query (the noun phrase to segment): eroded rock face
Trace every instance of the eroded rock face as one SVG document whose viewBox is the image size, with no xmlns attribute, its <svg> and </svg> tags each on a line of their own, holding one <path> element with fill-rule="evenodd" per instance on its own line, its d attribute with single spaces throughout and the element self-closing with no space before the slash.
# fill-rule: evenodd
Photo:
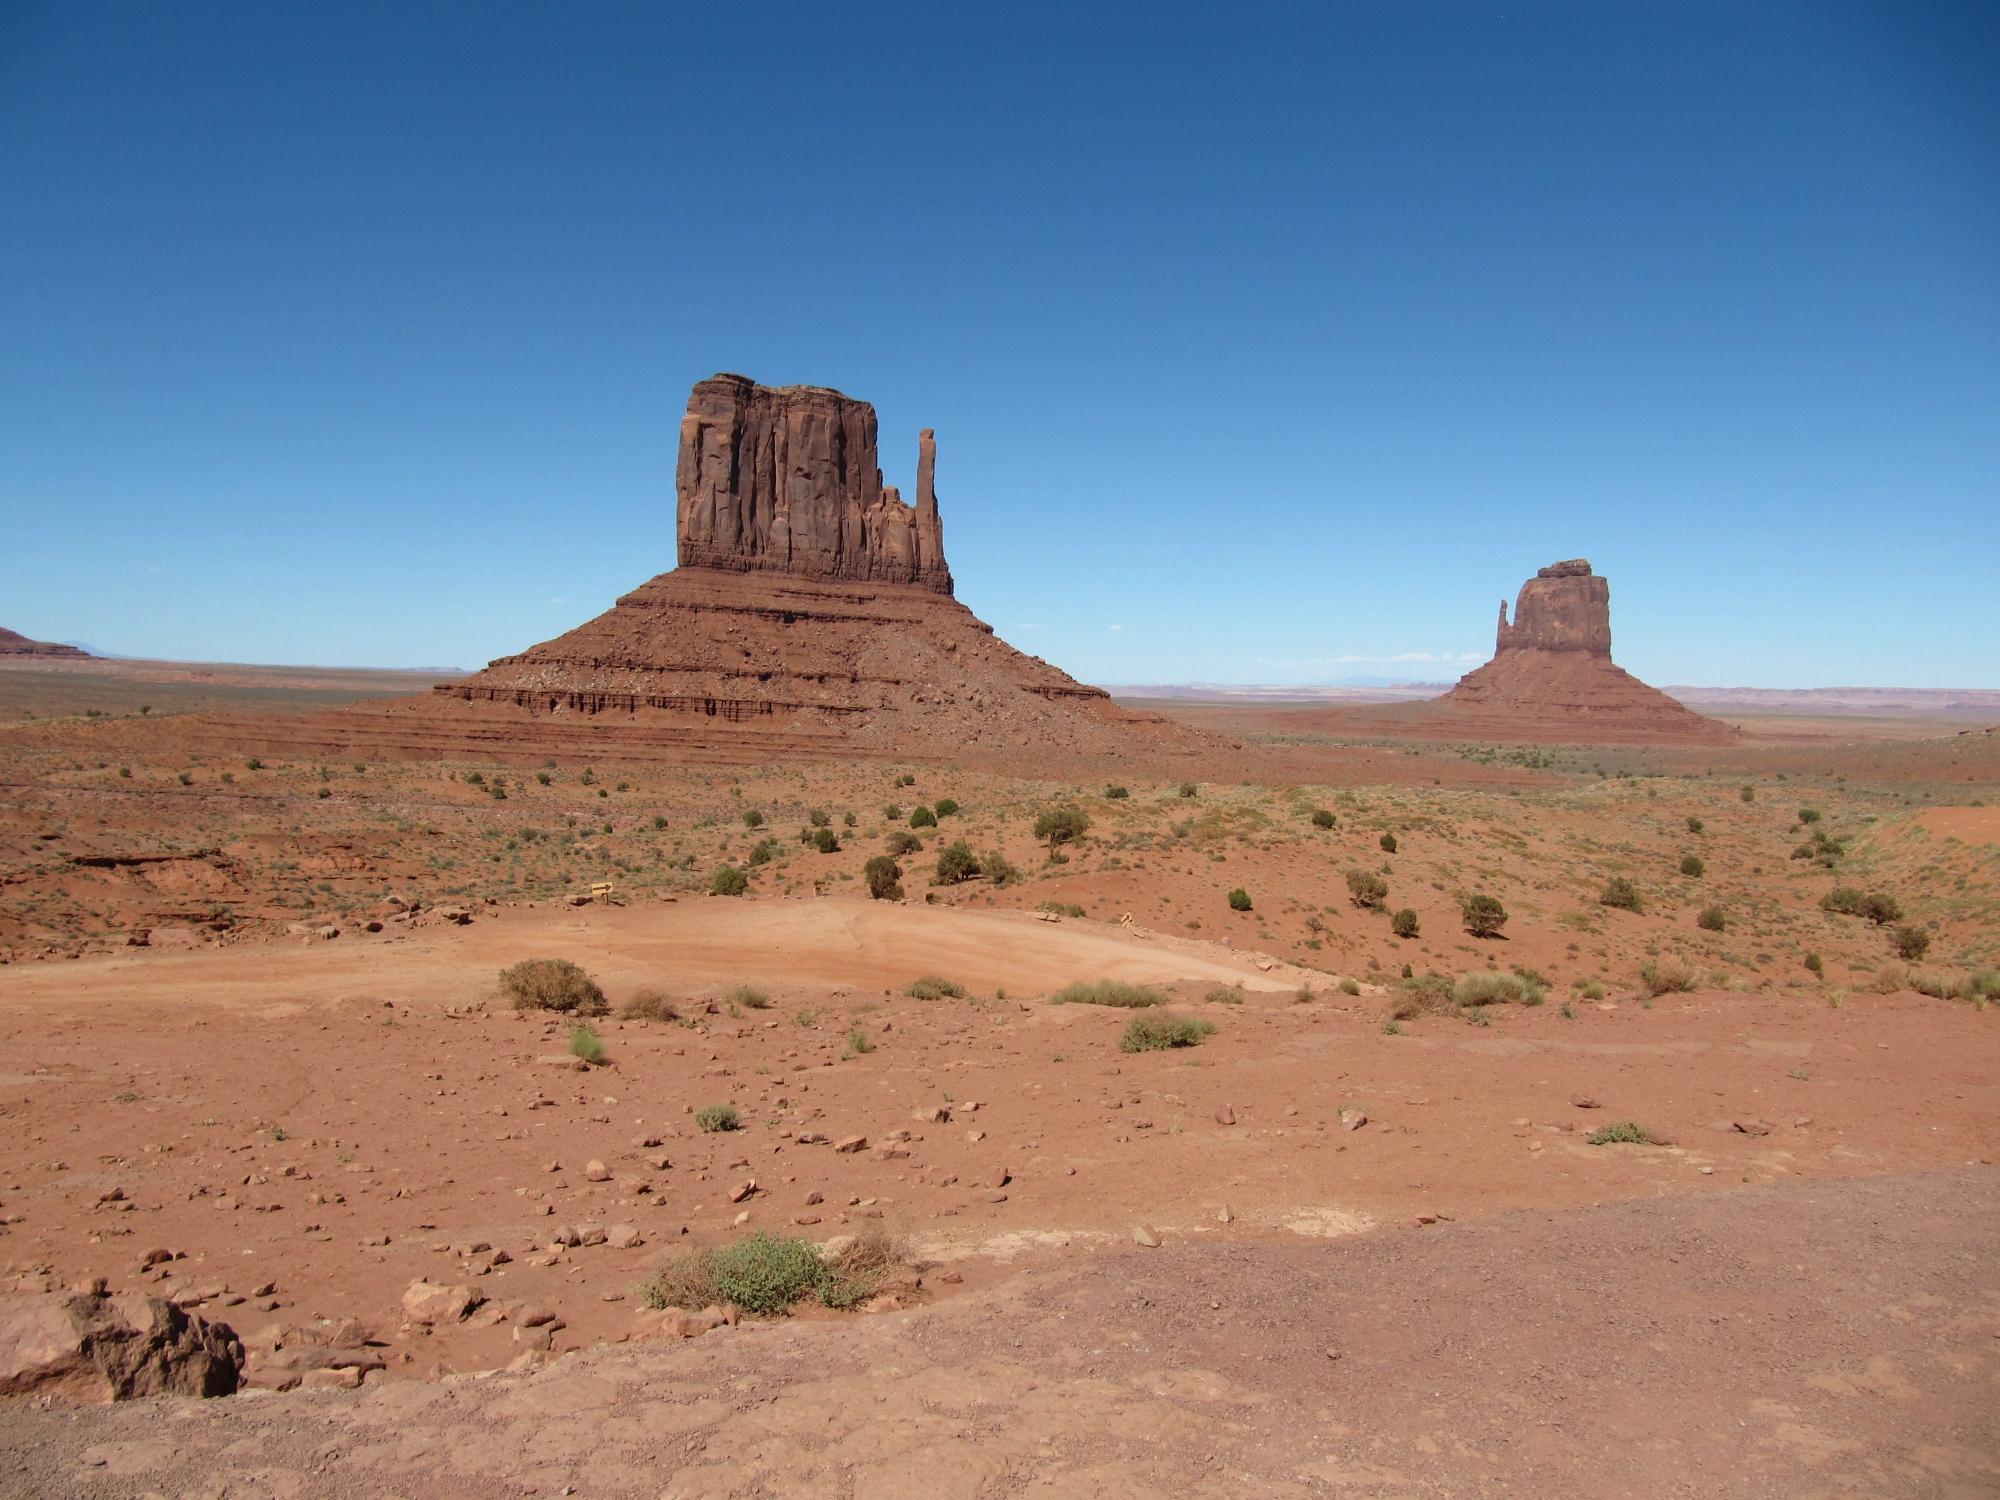
<svg viewBox="0 0 2000 1500">
<path fill-rule="evenodd" d="M 1588 560 L 1574 559 L 1544 567 L 1521 587 L 1515 607 L 1513 624 L 1509 625 L 1506 601 L 1501 601 L 1495 654 L 1517 649 L 1581 651 L 1609 659 L 1611 651 L 1608 581 L 1592 573 Z"/>
<path fill-rule="evenodd" d="M 82 660 L 89 659 L 89 654 L 74 646 L 30 639 L 10 629 L 0 628 L 0 657 L 16 656 L 47 657 Z"/>
<path fill-rule="evenodd" d="M 905 504 L 895 488 L 884 488 L 877 456 L 877 425 L 873 406 L 830 389 L 808 386 L 765 388 L 740 375 L 720 374 L 695 385 L 682 423 L 677 471 L 677 540 L 680 567 L 737 571 L 775 571 L 806 579 L 911 584 L 949 595 L 952 591 L 934 487 L 935 440 L 929 428 L 920 436 L 917 504 Z"/>
<path fill-rule="evenodd" d="M 162 1299 L 135 1294 L 104 1295 L 84 1292 L 18 1295 L 0 1302 L 0 1397 L 37 1395 L 90 1404 L 162 1394 L 206 1397 L 233 1394 L 240 1383 L 245 1355 L 243 1346 L 229 1326 L 205 1321 Z"/>
</svg>

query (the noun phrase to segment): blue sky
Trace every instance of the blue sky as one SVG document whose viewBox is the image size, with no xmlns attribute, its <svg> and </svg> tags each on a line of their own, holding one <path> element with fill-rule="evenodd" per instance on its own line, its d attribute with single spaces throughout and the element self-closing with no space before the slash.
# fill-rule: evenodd
<svg viewBox="0 0 2000 1500">
<path fill-rule="evenodd" d="M 878 406 L 887 481 L 911 487 L 918 428 L 935 426 L 947 545 L 962 599 L 1016 644 L 1100 683 L 1453 677 L 1489 652 L 1496 602 L 1543 562 L 1585 554 L 1612 580 L 1618 659 L 1654 682 L 2000 686 L 2000 89 L 2000 8 L 1987 3 L 1108 7 L 0 3 L 0 625 L 128 654 L 280 662 L 471 666 L 567 629 L 673 561 L 673 450 L 688 385 L 717 370 L 837 386 Z"/>
</svg>

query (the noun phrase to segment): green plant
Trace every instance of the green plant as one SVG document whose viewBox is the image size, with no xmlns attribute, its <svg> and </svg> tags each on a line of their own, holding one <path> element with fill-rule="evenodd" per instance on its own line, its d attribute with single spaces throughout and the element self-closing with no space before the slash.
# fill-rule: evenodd
<svg viewBox="0 0 2000 1500">
<path fill-rule="evenodd" d="M 1174 1015 L 1136 1016 L 1129 1021 L 1120 1038 L 1120 1050 L 1130 1053 L 1191 1047 L 1216 1031 L 1214 1023 L 1199 1018 Z"/>
<path fill-rule="evenodd" d="M 822 854 L 830 854 L 838 852 L 841 847 L 840 839 L 829 826 L 820 826 L 814 830 L 811 841 L 814 847 Z"/>
<path fill-rule="evenodd" d="M 1142 1008 L 1166 1004 L 1166 997 L 1158 991 L 1146 986 L 1108 979 L 1072 983 L 1050 997 L 1053 1004 L 1086 1004 L 1124 1008 Z"/>
<path fill-rule="evenodd" d="M 1636 913 L 1643 912 L 1643 901 L 1635 884 L 1628 877 L 1618 876 L 1607 881 L 1600 894 L 1599 901 L 1602 905 L 1626 910 Z"/>
<path fill-rule="evenodd" d="M 900 900 L 905 895 L 900 883 L 903 870 L 895 859 L 887 855 L 877 855 L 870 858 L 864 866 L 864 878 L 871 900 Z"/>
<path fill-rule="evenodd" d="M 1321 807 L 1313 810 L 1310 816 L 1310 822 L 1314 827 L 1324 830 L 1333 829 L 1336 825 L 1335 815 L 1328 809 Z"/>
<path fill-rule="evenodd" d="M 876 1049 L 872 1040 L 860 1026 L 853 1026 L 847 1036 L 847 1055 L 852 1056 L 866 1055 Z"/>
<path fill-rule="evenodd" d="M 991 850 L 979 856 L 977 862 L 979 871 L 996 887 L 1004 887 L 1016 883 L 1021 877 L 1021 871 L 998 850 Z"/>
<path fill-rule="evenodd" d="M 603 1061 L 605 1053 L 603 1042 L 596 1032 L 587 1025 L 577 1025 L 570 1033 L 569 1050 L 571 1054 L 588 1064 L 596 1065 Z"/>
<path fill-rule="evenodd" d="M 1346 872 L 1345 880 L 1352 904 L 1363 909 L 1381 910 L 1385 904 L 1388 890 L 1387 882 L 1375 873 L 1358 869 L 1352 869 Z"/>
<path fill-rule="evenodd" d="M 727 1133 L 740 1129 L 741 1123 L 739 1112 L 733 1105 L 724 1104 L 703 1107 L 695 1112 L 695 1123 L 700 1130 L 706 1133 Z"/>
<path fill-rule="evenodd" d="M 1912 924 L 1903 924 L 1895 927 L 1892 936 L 1892 945 L 1900 958 L 1913 962 L 1923 959 L 1932 942 L 1929 934 L 1923 927 Z"/>
<path fill-rule="evenodd" d="M 769 1008 L 771 999 L 768 993 L 748 985 L 738 985 L 726 992 L 722 998 L 728 1004 L 759 1010 Z"/>
<path fill-rule="evenodd" d="M 1075 807 L 1052 808 L 1039 815 L 1033 827 L 1034 838 L 1047 842 L 1052 857 L 1060 844 L 1072 842 L 1082 837 L 1089 830 L 1090 822 L 1087 814 Z"/>
<path fill-rule="evenodd" d="M 920 806 L 913 809 L 909 815 L 908 821 L 911 828 L 933 828 L 937 826 L 937 817 L 929 807 Z"/>
<path fill-rule="evenodd" d="M 906 988 L 905 993 L 913 998 L 926 1001 L 933 1001 L 946 998 L 964 998 L 967 992 L 963 986 L 951 980 L 935 975 L 926 975 L 913 980 Z"/>
<path fill-rule="evenodd" d="M 753 868 L 767 864 L 776 858 L 780 848 L 777 838 L 767 837 L 758 841 L 752 848 L 746 862 Z"/>
<path fill-rule="evenodd" d="M 1198 785 L 1191 781 L 1182 781 L 1179 785 L 1177 790 L 1179 798 L 1186 799 L 1194 799 L 1198 794 Z"/>
<path fill-rule="evenodd" d="M 1752 803 L 1755 798 L 1755 788 L 1749 784 L 1743 784 L 1739 790 L 1740 799 L 1745 803 Z"/>
<path fill-rule="evenodd" d="M 1647 1130 L 1636 1122 L 1629 1120 L 1605 1126 L 1593 1132 L 1587 1139 L 1589 1144 L 1599 1146 L 1618 1144 L 1651 1144 L 1653 1139 Z"/>
<path fill-rule="evenodd" d="M 1123 800 L 1129 798 L 1129 789 L 1122 785 L 1111 785 L 1106 788 L 1104 795 L 1109 800 Z"/>
<path fill-rule="evenodd" d="M 819 808 L 812 808 L 808 814 L 808 822 L 811 827 L 816 829 L 828 827 L 831 821 L 830 815 L 826 810 Z"/>
<path fill-rule="evenodd" d="M 922 841 L 910 832 L 899 829 L 888 834 L 885 841 L 885 849 L 890 858 L 897 858 L 920 851 L 924 848 Z"/>
<path fill-rule="evenodd" d="M 941 849 L 938 854 L 934 884 L 955 885 L 975 877 L 981 872 L 978 861 L 965 841 L 959 840 Z"/>
<path fill-rule="evenodd" d="M 746 828 L 755 829 L 762 826 L 765 820 L 762 811 L 753 808 L 745 810 L 741 816 L 741 821 Z"/>
<path fill-rule="evenodd" d="M 1404 978 L 1392 995 L 1389 1012 L 1391 1020 L 1408 1020 L 1430 1015 L 1447 1014 L 1457 1009 L 1452 982 L 1440 975 Z"/>
<path fill-rule="evenodd" d="M 1486 893 L 1474 893 L 1461 902 L 1461 915 L 1466 931 L 1476 937 L 1494 937 L 1500 934 L 1508 919 L 1505 907 L 1496 897 Z"/>
<path fill-rule="evenodd" d="M 1683 856 L 1679 866 L 1680 872 L 1684 877 L 1693 878 L 1701 878 L 1705 873 L 1705 865 L 1703 859 L 1691 853 Z"/>
<path fill-rule="evenodd" d="M 1587 981 L 1578 987 L 1578 992 L 1581 997 L 1592 1002 L 1602 1001 L 1606 995 L 1605 986 L 1597 980 L 1593 979 Z"/>
<path fill-rule="evenodd" d="M 1701 834 L 1704 830 L 1703 820 L 1697 816 L 1690 815 L 1686 819 L 1686 827 L 1688 832 L 1692 834 Z"/>
<path fill-rule="evenodd" d="M 1814 951 L 1809 951 L 1804 958 L 1804 966 L 1811 972 L 1817 976 L 1823 974 L 1823 961 L 1820 955 Z"/>
<path fill-rule="evenodd" d="M 1403 908 L 1395 912 L 1391 919 L 1391 929 L 1393 934 L 1400 939 L 1409 939 L 1417 937 L 1420 932 L 1420 920 L 1418 914 L 1412 908 Z"/>
<path fill-rule="evenodd" d="M 755 1314 L 776 1315 L 809 1298 L 833 1309 L 849 1309 L 872 1295 L 890 1269 L 902 1259 L 900 1248 L 877 1226 L 873 1226 L 831 1261 L 804 1237 L 773 1237 L 761 1230 L 728 1246 L 679 1253 L 655 1270 L 640 1288 L 641 1299 L 648 1307 L 696 1309 L 730 1303 Z"/>
<path fill-rule="evenodd" d="M 1462 1007 L 1478 1007 L 1492 1004 L 1509 1003 L 1533 1007 L 1543 1003 L 1546 994 L 1543 987 L 1523 975 L 1493 971 L 1464 974 L 1452 984 L 1452 1000 Z"/>
<path fill-rule="evenodd" d="M 1204 998 L 1207 1003 L 1217 1004 L 1240 1005 L 1245 1001 L 1245 994 L 1240 984 L 1232 987 L 1218 987 L 1210 990 Z"/>
<path fill-rule="evenodd" d="M 1800 809 L 1797 816 L 1800 824 L 1805 825 L 1817 824 L 1821 818 L 1820 810 L 1808 807 Z"/>
<path fill-rule="evenodd" d="M 1381 1025 L 1382 1034 L 1393 1036 L 1402 1034 L 1401 1024 L 1394 1018 L 1384 1019 Z"/>
<path fill-rule="evenodd" d="M 1900 904 L 1894 896 L 1884 893 L 1872 893 L 1863 900 L 1861 914 L 1877 926 L 1886 925 L 1900 920 L 1903 914 Z"/>
<path fill-rule="evenodd" d="M 1395 835 L 1389 832 L 1384 832 L 1378 841 L 1380 848 L 1385 852 L 1394 854 L 1398 849 L 1398 844 Z"/>
<path fill-rule="evenodd" d="M 599 987 L 579 965 L 565 959 L 526 959 L 500 971 L 499 984 L 518 1010 L 542 1010 L 583 1015 L 602 1015 L 608 1010 L 608 1003 Z"/>
<path fill-rule="evenodd" d="M 1045 900 L 1039 904 L 1037 909 L 1063 916 L 1081 918 L 1086 916 L 1085 910 L 1081 905 L 1054 900 Z"/>
<path fill-rule="evenodd" d="M 1239 887 L 1230 890 L 1227 894 L 1227 902 L 1231 910 L 1239 912 L 1249 912 L 1252 908 L 1252 901 L 1247 891 Z"/>
<path fill-rule="evenodd" d="M 1677 959 L 1665 959 L 1643 965 L 1640 971 L 1640 980 L 1648 995 L 1658 996 L 1663 994 L 1689 992 L 1696 988 L 1700 979 L 1699 971 Z"/>
<path fill-rule="evenodd" d="M 743 871 L 732 866 L 725 865 L 714 872 L 711 883 L 711 892 L 716 895 L 733 897 L 743 895 L 749 887 L 749 879 Z"/>
<path fill-rule="evenodd" d="M 960 809 L 960 805 L 952 798 L 941 798 L 934 801 L 933 808 L 936 817 L 940 819 L 955 815 Z"/>
<path fill-rule="evenodd" d="M 1342 994 L 1351 997 L 1357 997 L 1360 993 L 1359 982 L 1350 976 L 1342 978 L 1337 986 Z"/>
<path fill-rule="evenodd" d="M 1697 925 L 1704 930 L 1720 932 L 1726 930 L 1726 917 L 1722 907 L 1715 905 L 1710 905 L 1703 908 L 1697 916 Z"/>
</svg>

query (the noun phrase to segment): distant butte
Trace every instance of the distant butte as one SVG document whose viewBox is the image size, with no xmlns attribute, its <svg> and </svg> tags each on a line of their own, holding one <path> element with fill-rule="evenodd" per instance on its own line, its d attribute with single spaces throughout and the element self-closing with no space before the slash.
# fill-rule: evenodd
<svg viewBox="0 0 2000 1500">
<path fill-rule="evenodd" d="M 748 761 L 784 756 L 1081 756 L 1116 759 L 1133 752 L 1176 752 L 1208 743 L 1194 731 L 1114 705 L 1107 694 L 1007 645 L 954 598 L 935 486 L 935 434 L 919 434 L 914 506 L 882 481 L 873 406 L 815 385 L 766 388 L 740 375 L 720 374 L 695 384 L 680 426 L 676 480 L 678 569 L 651 578 L 592 621 L 417 698 L 298 720 L 295 732 L 322 734 L 338 719 L 330 742 L 392 756 L 597 754 L 607 758 Z"/>
<path fill-rule="evenodd" d="M 1489 729 L 1496 738 L 1560 739 L 1683 742 L 1733 739 L 1739 733 L 1731 726 L 1699 714 L 1619 668 L 1612 662 L 1609 585 L 1584 559 L 1573 559 L 1543 567 L 1520 588 L 1510 624 L 1505 599 L 1500 606 L 1494 659 L 1462 678 L 1447 695 L 1421 708 L 1425 718 L 1453 720 L 1469 730 Z"/>
<path fill-rule="evenodd" d="M 21 658 L 83 660 L 92 659 L 89 653 L 71 645 L 33 640 L 7 628 L 0 628 L 0 658 Z"/>
</svg>

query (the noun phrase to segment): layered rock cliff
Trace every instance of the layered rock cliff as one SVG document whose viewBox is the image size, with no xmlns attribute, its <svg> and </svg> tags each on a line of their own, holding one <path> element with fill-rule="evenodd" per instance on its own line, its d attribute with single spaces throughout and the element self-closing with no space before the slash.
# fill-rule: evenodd
<svg viewBox="0 0 2000 1500">
<path fill-rule="evenodd" d="M 934 486 L 935 440 L 930 428 L 920 434 L 916 505 L 905 504 L 897 490 L 883 485 L 877 454 L 877 422 L 872 405 L 823 387 L 765 388 L 740 375 L 719 374 L 695 385 L 682 423 L 677 470 L 677 541 L 680 566 L 741 572 L 768 571 L 813 580 L 910 584 L 948 595 L 952 592 Z"/>
<path fill-rule="evenodd" d="M 1518 591 L 1513 624 L 1509 625 L 1506 600 L 1501 601 L 1495 654 L 1515 649 L 1582 651 L 1609 659 L 1611 651 L 1608 580 L 1593 574 L 1588 560 L 1574 559 L 1544 567 Z"/>
<path fill-rule="evenodd" d="M 0 657 L 26 657 L 82 660 L 89 659 L 89 653 L 71 645 L 33 640 L 9 629 L 0 628 Z"/>
</svg>

